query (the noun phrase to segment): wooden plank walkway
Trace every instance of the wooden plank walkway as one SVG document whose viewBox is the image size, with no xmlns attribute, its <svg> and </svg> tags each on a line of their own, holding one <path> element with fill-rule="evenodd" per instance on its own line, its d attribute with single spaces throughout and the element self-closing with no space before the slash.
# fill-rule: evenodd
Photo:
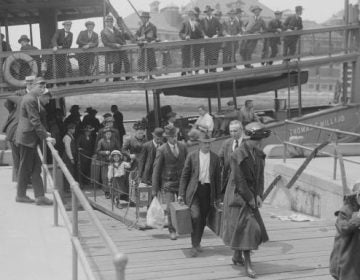
<svg viewBox="0 0 360 280">
<path fill-rule="evenodd" d="M 204 250 L 196 259 L 189 256 L 190 236 L 181 236 L 175 241 L 169 240 L 167 230 L 161 230 L 155 229 L 143 231 L 128 227 L 122 223 L 106 215 L 99 212 L 98 215 L 106 229 L 118 247 L 120 251 L 126 253 L 129 259 L 126 271 L 126 279 L 134 280 L 147 279 L 185 280 L 238 279 L 248 279 L 244 273 L 244 268 L 232 265 L 231 258 L 232 254 L 231 250 L 224 246 L 221 239 L 213 234 L 208 228 L 205 231 L 202 243 Z M 253 259 L 254 267 L 260 279 L 268 280 L 313 279 L 319 280 L 332 279 L 328 274 L 329 259 L 335 233 L 334 221 L 295 222 L 289 221 L 281 221 L 271 215 L 290 215 L 291 212 L 265 205 L 262 211 L 271 241 L 262 245 L 258 251 L 254 252 Z M 84 246 L 91 265 L 98 279 L 115 279 L 114 269 L 111 255 L 95 230 L 90 224 L 84 212 L 80 212 L 80 231 L 81 241 Z"/>
</svg>

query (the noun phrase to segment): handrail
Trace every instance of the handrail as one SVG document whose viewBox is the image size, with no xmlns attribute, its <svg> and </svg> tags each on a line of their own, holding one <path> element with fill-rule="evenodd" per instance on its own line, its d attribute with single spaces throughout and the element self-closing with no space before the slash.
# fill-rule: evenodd
<svg viewBox="0 0 360 280">
<path fill-rule="evenodd" d="M 330 133 L 335 135 L 335 138 L 333 142 L 334 148 L 335 153 L 334 154 L 318 151 L 319 153 L 330 156 L 334 158 L 333 175 L 333 179 L 336 180 L 337 166 L 337 161 L 339 160 L 341 176 L 343 187 L 344 194 L 350 191 L 347 185 L 346 174 L 344 165 L 344 161 L 359 165 L 360 165 L 360 162 L 348 159 L 344 159 L 341 152 L 339 151 L 338 146 L 339 135 L 346 135 L 351 136 L 360 137 L 359 133 L 344 131 L 337 129 L 330 128 L 309 124 L 293 121 L 285 120 L 285 125 L 289 124 L 302 126 L 312 128 L 317 130 L 330 132 Z M 306 150 L 314 151 L 314 149 L 301 145 L 289 142 L 288 140 L 283 142 L 284 147 L 283 154 L 283 161 L 286 162 L 287 150 L 288 146 L 292 146 Z M 331 134 L 328 138 L 331 139 Z M 286 126 L 286 132 L 288 129 Z"/>
<path fill-rule="evenodd" d="M 128 260 L 126 255 L 119 252 L 115 244 L 106 231 L 86 198 L 79 187 L 79 185 L 74 179 L 51 142 L 46 142 L 48 148 L 49 148 L 53 158 L 54 166 L 54 175 L 58 166 L 69 183 L 72 193 L 72 231 L 71 228 L 71 223 L 64 206 L 59 192 L 55 183 L 51 176 L 48 176 L 50 182 L 54 187 L 54 224 L 57 225 L 58 208 L 61 214 L 64 219 L 65 225 L 68 230 L 72 235 L 71 239 L 73 250 L 73 280 L 76 280 L 78 276 L 77 265 L 78 257 L 83 267 L 88 278 L 89 279 L 94 280 L 95 278 L 78 237 L 78 201 L 80 203 L 89 216 L 91 221 L 95 226 L 103 240 L 113 256 L 113 261 L 116 273 L 116 280 L 125 280 L 125 267 Z M 38 151 L 40 157 L 43 161 L 43 166 L 46 173 L 50 174 L 45 161 L 45 157 L 41 153 L 40 147 Z"/>
<path fill-rule="evenodd" d="M 327 27 L 309 29 L 294 31 L 287 31 L 279 33 L 246 34 L 237 36 L 228 36 L 213 38 L 190 40 L 181 40 L 162 42 L 156 42 L 146 43 L 141 47 L 137 44 L 132 43 L 130 44 L 124 45 L 117 50 L 131 50 L 145 48 L 164 48 L 179 47 L 188 45 L 192 45 L 212 43 L 218 43 L 238 41 L 255 39 L 278 38 L 297 35 L 297 36 L 331 32 L 335 32 L 349 30 L 355 30 L 360 28 L 359 24 L 356 25 L 342 25 Z M 85 51 L 79 48 L 61 49 L 54 51 L 52 49 L 32 50 L 23 51 L 1 52 L 0 57 L 6 57 L 16 53 L 26 53 L 30 55 L 45 55 L 77 53 L 99 53 L 114 52 L 114 49 L 106 47 L 98 47 L 96 48 L 88 49 Z"/>
</svg>

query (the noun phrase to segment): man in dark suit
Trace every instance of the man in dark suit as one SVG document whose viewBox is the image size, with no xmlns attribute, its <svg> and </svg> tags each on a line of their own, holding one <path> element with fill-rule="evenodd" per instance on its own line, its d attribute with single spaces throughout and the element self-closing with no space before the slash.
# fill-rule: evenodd
<svg viewBox="0 0 360 280">
<path fill-rule="evenodd" d="M 148 185 L 152 185 L 153 164 L 154 164 L 157 149 L 163 144 L 163 136 L 164 130 L 161 128 L 155 128 L 153 132 L 152 131 L 153 138 L 154 139 L 147 142 L 143 145 L 143 146 L 139 161 L 138 171 L 141 182 Z"/>
<path fill-rule="evenodd" d="M 182 40 L 190 40 L 203 39 L 204 35 L 201 29 L 200 23 L 196 19 L 196 15 L 194 11 L 190 10 L 188 13 L 188 19 L 183 22 L 180 30 L 179 35 Z M 191 60 L 191 56 L 194 62 L 194 67 L 199 68 L 200 65 L 201 45 L 197 44 L 192 45 L 186 45 L 182 47 L 182 68 L 190 68 L 192 65 Z M 200 71 L 197 69 L 195 72 L 196 74 Z M 182 72 L 182 75 L 186 75 L 186 72 Z M 188 71 L 188 73 L 192 74 L 192 71 Z"/>
<path fill-rule="evenodd" d="M 19 146 L 20 160 L 18 175 L 17 192 L 16 201 L 24 203 L 33 203 L 35 201 L 26 195 L 26 189 L 30 179 L 34 190 L 35 200 L 36 205 L 51 205 L 52 201 L 46 197 L 45 198 L 43 183 L 41 176 L 41 161 L 37 153 L 37 146 L 41 140 L 48 140 L 53 141 L 41 120 L 42 111 L 42 107 L 40 104 L 40 97 L 44 94 L 48 94 L 45 87 L 46 85 L 42 78 L 38 78 L 34 82 L 30 92 L 23 97 L 20 107 L 20 113 L 18 126 L 16 132 L 16 144 Z"/>
<path fill-rule="evenodd" d="M 224 35 L 228 37 L 233 36 L 238 36 L 242 34 L 243 32 L 243 22 L 236 17 L 237 11 L 231 9 L 228 13 L 229 18 L 228 20 L 224 22 Z M 239 46 L 238 40 L 233 42 L 226 42 L 223 51 L 223 63 L 235 63 L 236 61 L 236 54 L 238 50 Z M 236 66 L 232 67 L 224 67 L 224 70 L 230 70 L 230 69 L 235 67 Z"/>
<path fill-rule="evenodd" d="M 111 111 L 113 114 L 114 124 L 114 128 L 118 129 L 120 138 L 120 148 L 122 147 L 123 143 L 123 136 L 126 134 L 123 122 L 123 115 L 118 109 L 117 105 L 112 105 L 111 107 Z"/>
<path fill-rule="evenodd" d="M 136 33 L 137 40 L 139 41 L 140 46 L 142 46 L 146 43 L 157 42 L 157 27 L 149 21 L 150 19 L 150 12 L 143 12 L 141 15 L 142 24 Z M 139 71 L 142 72 L 155 70 L 156 66 L 157 66 L 155 53 L 154 49 L 150 48 L 145 48 L 147 49 L 142 48 L 140 54 L 138 62 Z M 145 50 L 146 54 L 147 61 L 145 61 Z M 152 77 L 150 74 L 150 78 Z"/>
<path fill-rule="evenodd" d="M 73 41 L 73 34 L 70 30 L 72 25 L 72 21 L 66 21 L 62 23 L 64 27 L 63 29 L 57 29 L 51 41 L 53 51 L 55 52 L 59 50 L 60 49 L 70 49 Z M 56 60 L 57 78 L 65 78 L 67 73 L 70 77 L 72 72 L 70 61 L 68 59 L 67 54 L 59 54 L 57 55 L 56 56 Z"/>
<path fill-rule="evenodd" d="M 277 56 L 278 52 L 278 47 L 281 43 L 280 37 L 276 37 L 272 38 L 268 38 L 264 40 L 262 59 L 264 59 L 268 57 L 273 58 Z M 282 11 L 275 11 L 274 14 L 275 14 L 275 18 L 269 21 L 267 28 L 267 32 L 273 33 L 276 34 L 281 33 L 283 30 L 283 25 L 281 19 L 282 15 Z M 262 62 L 263 66 L 265 63 L 268 65 L 272 65 L 273 61 L 272 60 L 265 62 L 265 61 Z M 271 52 L 269 57 L 269 48 Z"/>
<path fill-rule="evenodd" d="M 170 240 L 177 240 L 175 229 L 172 224 L 169 208 L 169 204 L 175 201 L 175 197 L 178 193 L 181 173 L 182 172 L 187 154 L 187 147 L 182 143 L 177 141 L 177 137 L 178 131 L 176 127 L 172 126 L 166 126 L 165 129 L 164 135 L 167 139 L 167 143 L 163 144 L 157 151 L 153 167 L 152 184 L 152 193 L 155 197 L 160 190 L 164 201 L 167 205 L 166 213 L 168 217 L 168 227 L 170 234 Z"/>
<path fill-rule="evenodd" d="M 112 16 L 109 15 L 105 17 L 105 28 L 101 32 L 101 38 L 103 43 L 105 47 L 111 48 L 117 51 L 107 53 L 106 58 L 108 64 L 114 63 L 113 70 L 113 74 L 120 74 L 122 68 L 122 64 L 124 64 L 125 73 L 130 73 L 130 63 L 126 51 L 122 50 L 121 49 L 123 45 L 126 45 L 126 40 L 130 40 L 130 35 L 126 32 L 117 28 L 112 24 L 114 24 L 114 20 Z M 115 81 L 121 81 L 120 77 L 117 77 L 112 80 Z M 131 78 L 130 76 L 126 76 L 127 80 Z"/>
<path fill-rule="evenodd" d="M 13 163 L 13 181 L 17 181 L 17 177 L 20 160 L 19 148 L 16 144 L 15 140 L 15 136 L 17 128 L 19 121 L 20 111 L 20 107 L 23 96 L 30 92 L 33 83 L 36 77 L 34 76 L 29 76 L 25 77 L 26 88 L 16 91 L 14 95 L 7 97 L 6 101 L 5 101 L 4 105 L 9 111 L 9 115 L 2 129 L 2 132 L 6 133 L 6 139 L 10 144 L 11 149 L 12 153 Z"/>
<path fill-rule="evenodd" d="M 231 156 L 234 151 L 239 147 L 242 141 L 243 130 L 242 123 L 237 120 L 230 121 L 229 130 L 231 138 L 224 141 L 220 149 L 219 153 L 221 173 L 221 191 L 224 195 L 226 188 L 228 182 L 230 174 L 231 169 L 230 171 Z"/>
<path fill-rule="evenodd" d="M 220 201 L 221 192 L 220 183 L 220 166 L 219 157 L 214 153 L 210 151 L 211 143 L 214 139 L 205 134 L 199 139 L 200 143 L 200 149 L 189 153 L 186 159 L 184 168 L 180 179 L 179 198 L 180 203 L 185 203 L 190 207 L 193 229 L 191 236 L 192 247 L 191 252 L 191 257 L 196 257 L 202 250 L 200 245 L 206 222 L 207 217 L 211 206 Z"/>
<path fill-rule="evenodd" d="M 34 46 L 30 45 L 30 40 L 27 35 L 21 35 L 18 41 L 18 43 L 21 45 L 20 50 L 22 51 L 26 51 L 37 50 L 39 49 Z M 21 62 L 20 65 L 20 79 L 22 80 L 32 72 L 30 64 L 25 62 Z M 41 75 L 41 59 L 39 55 L 31 55 L 31 56 L 34 60 L 37 66 L 38 70 L 38 75 Z"/>
<path fill-rule="evenodd" d="M 284 23 L 284 30 L 289 31 L 293 31 L 302 30 L 303 28 L 302 18 L 301 17 L 303 9 L 302 6 L 296 6 L 295 9 L 295 14 L 287 17 Z M 288 36 L 284 37 L 284 49 L 283 56 L 285 57 L 294 55 L 296 51 L 298 41 L 300 36 L 296 35 L 290 35 L 292 36 Z M 284 61 L 290 61 L 290 59 L 284 59 Z"/>
<path fill-rule="evenodd" d="M 80 48 L 86 52 L 89 49 L 98 47 L 99 41 L 99 39 L 98 34 L 93 31 L 96 24 L 92 21 L 88 21 L 85 23 L 86 29 L 86 30 L 80 32 L 79 34 L 76 42 Z M 80 74 L 82 76 L 91 76 L 92 74 L 91 68 L 94 64 L 95 53 L 79 53 L 78 55 L 78 59 Z"/>
<path fill-rule="evenodd" d="M 245 29 L 245 33 L 248 34 L 255 34 L 264 32 L 266 29 L 266 24 L 264 20 L 260 15 L 262 9 L 260 6 L 256 5 L 250 7 L 250 10 L 254 15 L 250 17 L 246 25 Z M 256 48 L 258 41 L 258 39 L 250 39 L 252 40 L 248 40 L 242 41 L 241 46 L 240 53 L 244 61 L 248 62 L 252 59 L 252 55 Z M 250 68 L 254 67 L 250 64 L 248 63 L 244 65 L 246 68 Z"/>
<path fill-rule="evenodd" d="M 220 22 L 212 14 L 214 10 L 208 5 L 207 5 L 204 12 L 207 16 L 203 18 L 201 22 L 201 26 L 204 33 L 204 38 L 216 38 L 220 36 L 222 36 L 222 27 Z M 215 44 L 206 44 L 205 49 L 204 47 L 205 57 L 205 66 L 213 65 L 217 65 L 218 61 L 219 49 L 218 43 L 213 43 Z M 210 70 L 212 72 L 216 72 L 215 68 L 211 69 Z M 209 69 L 207 69 L 204 71 L 209 72 Z"/>
</svg>

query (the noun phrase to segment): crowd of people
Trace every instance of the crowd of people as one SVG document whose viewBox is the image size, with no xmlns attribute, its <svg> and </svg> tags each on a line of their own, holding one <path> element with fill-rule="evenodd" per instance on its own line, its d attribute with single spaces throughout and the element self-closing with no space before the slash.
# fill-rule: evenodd
<svg viewBox="0 0 360 280">
<path fill-rule="evenodd" d="M 57 130 L 50 131 L 49 126 L 55 127 L 56 121 L 49 122 L 46 109 L 52 97 L 43 78 L 26 77 L 27 87 L 17 92 L 6 100 L 5 105 L 10 113 L 3 129 L 12 149 L 14 161 L 14 172 L 17 182 L 16 203 L 35 203 L 39 205 L 51 205 L 53 201 L 45 196 L 41 172 L 41 162 L 36 148 L 42 140 L 50 141 L 56 146 L 70 172 L 82 187 L 92 180 L 100 182 L 106 197 L 115 199 L 117 206 L 121 208 L 120 200 L 129 200 L 129 171 L 136 172 L 140 183 L 151 187 L 153 197 L 161 196 L 163 202 L 167 205 L 166 211 L 170 240 L 177 240 L 177 233 L 169 212 L 170 203 L 177 200 L 190 208 L 192 228 L 190 256 L 196 257 L 203 252 L 201 242 L 207 218 L 212 207 L 223 208 L 223 215 L 220 235 L 225 245 L 233 250 L 232 264 L 244 266 L 247 277 L 255 278 L 256 274 L 251 262 L 251 252 L 269 239 L 259 210 L 262 206 L 264 190 L 264 173 L 265 155 L 261 149 L 261 141 L 269 136 L 271 131 L 258 121 L 244 123 L 237 119 L 231 120 L 229 124 L 230 138 L 224 141 L 218 153 L 212 151 L 211 146 L 214 139 L 203 117 L 208 114 L 202 105 L 199 109 L 203 111 L 195 128 L 200 130 L 197 138 L 198 148 L 189 153 L 187 144 L 179 139 L 180 130 L 176 125 L 174 113 L 170 114 L 168 123 L 162 128 L 155 128 L 148 139 L 144 122 L 134 123 L 134 135 L 124 138 L 123 116 L 115 104 L 111 106 L 111 113 L 104 114 L 104 120 L 101 124 L 96 116 L 96 110 L 90 107 L 86 109 L 86 115 L 81 120 L 80 107 L 74 104 L 70 109 L 70 113 L 61 123 Z M 358 255 L 359 218 L 356 214 L 360 208 L 359 188 L 345 196 L 344 205 L 337 213 L 337 234 L 331 258 L 331 273 L 335 279 L 357 279 L 360 274 L 354 261 Z M 90 166 L 96 162 L 100 162 L 97 174 L 91 174 Z M 28 187 L 33 187 L 35 200 L 26 195 Z M 70 191 L 69 185 L 64 185 L 65 191 Z M 67 127 L 64 132 L 60 127 Z"/>
<path fill-rule="evenodd" d="M 81 31 L 77 36 L 76 45 L 85 52 L 76 54 L 79 67 L 79 75 L 88 79 L 81 82 L 91 82 L 91 77 L 95 72 L 95 52 L 88 52 L 93 48 L 98 47 L 101 39 L 103 46 L 115 50 L 106 53 L 105 65 L 113 65 L 108 69 L 109 74 L 120 74 L 123 68 L 126 80 L 134 78 L 130 73 L 131 64 L 128 51 L 122 49 L 128 42 L 137 43 L 140 47 L 137 66 L 139 72 L 154 71 L 158 65 L 154 48 L 142 48 L 145 44 L 159 41 L 156 26 L 150 22 L 150 12 L 141 12 L 141 25 L 134 36 L 123 26 L 114 24 L 114 18 L 109 15 L 104 18 L 105 26 L 99 36 L 94 30 L 95 24 L 92 20 L 85 23 L 86 30 Z M 216 11 L 210 6 L 206 6 L 202 14 L 198 7 L 188 11 L 186 18 L 179 27 L 179 37 L 183 40 L 196 40 L 210 38 L 238 36 L 249 34 L 271 33 L 278 34 L 284 31 L 294 31 L 303 29 L 302 18 L 302 6 L 296 6 L 294 15 L 290 15 L 282 22 L 282 11 L 274 11 L 274 18 L 267 23 L 261 15 L 262 9 L 259 5 L 252 5 L 249 10 L 252 15 L 246 21 L 242 17 L 244 12 L 241 8 L 229 10 L 225 20 L 221 11 Z M 221 50 L 223 55 L 222 60 L 224 64 L 233 64 L 229 66 L 224 66 L 224 70 L 229 70 L 235 67 L 237 53 L 239 53 L 246 67 L 252 67 L 250 61 L 258 43 L 259 39 L 242 40 L 240 45 L 239 40 L 217 43 L 193 45 L 184 45 L 181 50 L 182 56 L 182 67 L 189 70 L 181 72 L 183 76 L 193 72 L 198 73 L 200 69 L 201 54 L 203 51 L 205 72 L 214 72 L 218 63 Z M 63 78 L 72 76 L 72 67 L 67 54 L 56 54 L 56 61 L 52 61 L 52 56 L 33 56 L 40 70 L 42 58 L 47 64 L 46 78 Z M 72 21 L 63 21 L 63 28 L 56 31 L 51 40 L 51 47 L 55 53 L 59 50 L 71 48 L 74 36 L 71 31 Z M 278 54 L 281 43 L 280 37 L 264 39 L 262 54 L 263 64 L 271 65 Z M 296 52 L 299 35 L 289 35 L 283 37 L 283 57 L 293 56 Z M 31 45 L 28 35 L 22 35 L 19 40 L 22 50 L 36 50 L 37 48 Z M 29 71 L 29 66 L 22 62 L 20 74 L 22 80 Z M 163 51 L 163 64 L 167 65 L 171 63 L 168 51 Z M 1 34 L 2 45 L 3 51 L 11 51 L 11 47 L 4 41 L 4 35 Z M 113 80 L 120 81 L 120 77 L 116 76 Z M 290 61 L 288 57 L 283 61 Z M 145 77 L 140 75 L 140 79 Z"/>
</svg>

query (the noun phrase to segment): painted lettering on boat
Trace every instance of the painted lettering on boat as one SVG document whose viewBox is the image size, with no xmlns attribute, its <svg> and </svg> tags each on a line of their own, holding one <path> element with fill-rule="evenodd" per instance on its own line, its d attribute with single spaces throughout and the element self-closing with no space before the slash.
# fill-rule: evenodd
<svg viewBox="0 0 360 280">
<path fill-rule="evenodd" d="M 345 115 L 335 115 L 337 116 L 332 116 L 328 118 L 320 120 L 314 122 L 310 122 L 309 124 L 317 126 L 326 127 L 332 127 L 337 125 L 341 123 L 344 123 L 346 119 Z M 305 134 L 313 130 L 315 130 L 314 129 L 310 127 L 301 126 L 297 126 L 294 128 L 290 128 L 290 136 L 293 136 Z"/>
</svg>

